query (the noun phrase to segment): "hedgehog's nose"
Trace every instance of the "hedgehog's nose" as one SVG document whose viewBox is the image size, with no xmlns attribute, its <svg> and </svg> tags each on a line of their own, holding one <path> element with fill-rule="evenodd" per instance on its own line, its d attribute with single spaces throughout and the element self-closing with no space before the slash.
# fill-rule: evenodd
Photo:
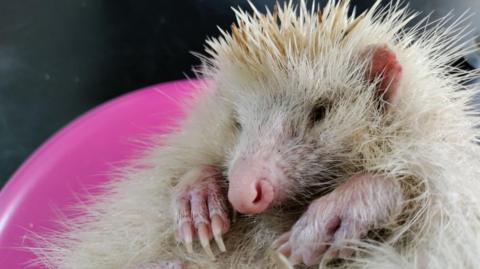
<svg viewBox="0 0 480 269">
<path fill-rule="evenodd" d="M 263 178 L 255 180 L 242 179 L 238 182 L 230 182 L 228 193 L 228 198 L 233 207 L 240 213 L 249 214 L 257 214 L 262 212 L 266 210 L 270 205 L 273 200 L 274 196 L 274 189 L 272 185 L 268 179 Z"/>
</svg>

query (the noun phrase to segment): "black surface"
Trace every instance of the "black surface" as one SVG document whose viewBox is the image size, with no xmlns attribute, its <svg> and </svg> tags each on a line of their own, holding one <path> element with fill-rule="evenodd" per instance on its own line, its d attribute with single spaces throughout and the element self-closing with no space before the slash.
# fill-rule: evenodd
<svg viewBox="0 0 480 269">
<path fill-rule="evenodd" d="M 0 186 L 30 153 L 54 132 L 82 113 L 98 104 L 128 91 L 159 82 L 183 78 L 197 61 L 188 51 L 201 51 L 205 37 L 217 33 L 216 25 L 228 26 L 233 18 L 226 2 L 220 6 L 207 5 L 204 1 L 113 1 L 88 0 L 82 1 L 67 0 L 59 1 L 46 0 L 32 1 L 0 1 Z"/>
<path fill-rule="evenodd" d="M 183 78 L 187 75 L 191 75 L 190 68 L 199 62 L 188 51 L 202 51 L 205 36 L 217 36 L 216 24 L 226 29 L 235 19 L 229 6 L 236 5 L 247 7 L 246 1 L 208 1 L 204 0 L 160 1 L 149 0 L 145 1 L 123 0 L 112 1 L 90 0 L 22 0 L 16 1 L 0 0 L 0 186 L 30 153 L 54 132 L 82 113 L 96 105 L 128 91 L 159 82 Z M 480 12 L 479 1 L 473 0 L 449 2 L 443 1 L 419 1 L 412 3 L 413 7 L 420 10 L 440 9 L 439 15 L 445 14 L 449 9 L 464 10 L 469 7 Z M 372 1 L 352 1 L 362 9 L 368 7 Z M 276 0 L 266 1 L 254 1 L 258 6 L 272 5 Z"/>
</svg>

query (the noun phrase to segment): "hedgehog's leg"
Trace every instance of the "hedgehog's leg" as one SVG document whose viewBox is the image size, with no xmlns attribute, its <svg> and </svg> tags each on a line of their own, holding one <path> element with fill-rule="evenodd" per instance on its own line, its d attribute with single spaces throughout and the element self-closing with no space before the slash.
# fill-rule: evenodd
<svg viewBox="0 0 480 269">
<path fill-rule="evenodd" d="M 292 264 L 304 263 L 310 266 L 321 261 L 322 257 L 333 258 L 333 257 L 346 258 L 352 255 L 354 251 L 349 245 L 359 240 L 371 229 L 380 227 L 389 221 L 399 208 L 402 198 L 399 182 L 383 176 L 371 174 L 353 176 L 331 193 L 315 200 L 291 230 L 280 237 L 273 245 L 280 253 L 288 257 Z"/>
<path fill-rule="evenodd" d="M 185 244 L 188 252 L 192 252 L 192 239 L 196 235 L 207 254 L 213 259 L 215 258 L 210 247 L 209 241 L 214 238 L 219 248 L 222 252 L 226 251 L 222 238 L 222 236 L 229 228 L 229 217 L 226 202 L 225 188 L 222 185 L 223 179 L 220 172 L 215 168 L 210 166 L 206 166 L 192 170 L 184 175 L 180 184 L 176 186 L 174 196 L 174 206 L 176 221 L 176 227 L 178 240 Z"/>
</svg>

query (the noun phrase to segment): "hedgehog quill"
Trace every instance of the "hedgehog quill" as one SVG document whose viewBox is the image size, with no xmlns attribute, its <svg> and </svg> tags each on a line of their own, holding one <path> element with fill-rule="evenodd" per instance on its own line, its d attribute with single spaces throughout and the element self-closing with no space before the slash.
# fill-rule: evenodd
<svg viewBox="0 0 480 269">
<path fill-rule="evenodd" d="M 441 20 L 427 30 L 424 22 L 409 28 L 404 27 L 416 16 L 398 3 L 380 9 L 380 0 L 369 10 L 357 16 L 350 12 L 349 1 L 330 1 L 322 8 L 314 3 L 310 9 L 303 0 L 297 6 L 291 2 L 277 5 L 274 10 L 261 13 L 252 4 L 252 14 L 236 9 L 237 21 L 228 32 L 222 31 L 220 37 L 207 40 L 206 56 L 201 56 L 203 64 L 198 71 L 203 80 L 200 92 L 186 111 L 186 117 L 175 131 L 161 138 L 160 142 L 108 184 L 105 193 L 97 196 L 83 208 L 80 217 L 65 221 L 66 232 L 48 237 L 37 250 L 39 261 L 50 268 L 86 269 L 151 268 L 162 269 L 263 268 L 479 268 L 480 260 L 480 149 L 477 145 L 479 118 L 470 101 L 480 88 L 475 84 L 465 86 L 462 82 L 479 78 L 479 72 L 458 70 L 449 64 L 467 52 L 459 41 L 466 30 L 459 21 Z"/>
</svg>

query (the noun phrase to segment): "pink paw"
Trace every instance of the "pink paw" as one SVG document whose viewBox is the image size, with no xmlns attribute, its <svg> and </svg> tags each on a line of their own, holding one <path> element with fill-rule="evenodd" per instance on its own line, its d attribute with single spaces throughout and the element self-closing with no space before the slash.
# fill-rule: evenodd
<svg viewBox="0 0 480 269">
<path fill-rule="evenodd" d="M 192 242 L 195 235 L 197 236 L 203 248 L 212 259 L 216 259 L 210 247 L 210 239 L 214 238 L 219 248 L 222 252 L 226 251 L 222 235 L 228 231 L 230 223 L 226 201 L 226 192 L 222 185 L 222 176 L 216 168 L 209 166 L 199 168 L 195 169 L 185 174 L 180 181 L 181 183 L 175 188 L 174 201 L 174 206 L 176 222 L 176 232 L 178 240 L 185 245 L 189 253 L 193 252 Z"/>
<path fill-rule="evenodd" d="M 370 229 L 375 228 L 389 220 L 392 213 L 397 207 L 401 199 L 401 193 L 398 184 L 381 176 L 367 174 L 352 177 L 331 193 L 315 200 L 304 214 L 290 230 L 282 235 L 274 242 L 273 247 L 281 254 L 288 258 L 289 262 L 293 265 L 301 263 L 308 265 L 318 264 L 324 258 L 348 258 L 355 253 L 350 243 L 360 240 Z"/>
</svg>

